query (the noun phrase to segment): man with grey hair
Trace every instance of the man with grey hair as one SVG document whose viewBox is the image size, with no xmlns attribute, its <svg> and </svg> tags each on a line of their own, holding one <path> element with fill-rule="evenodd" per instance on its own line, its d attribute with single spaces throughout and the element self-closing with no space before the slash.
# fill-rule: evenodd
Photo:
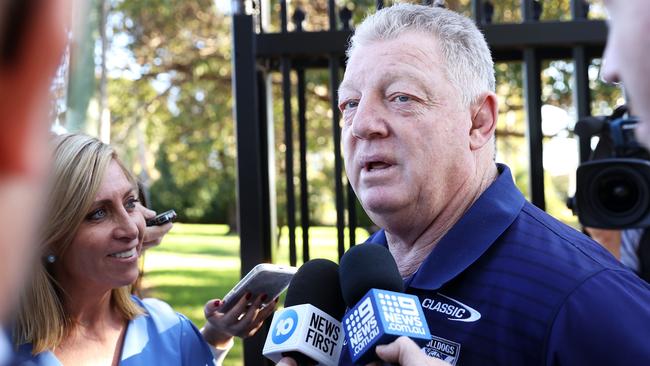
<svg viewBox="0 0 650 366">
<path fill-rule="evenodd" d="M 347 175 L 367 214 L 382 229 L 370 237 L 365 245 L 385 245 L 391 251 L 406 284 L 407 292 L 419 296 L 432 336 L 418 360 L 404 358 L 413 343 L 405 339 L 377 351 L 384 361 L 423 365 L 426 355 L 457 365 L 609 364 L 620 365 L 650 363 L 650 287 L 621 265 L 597 243 L 530 204 L 516 188 L 508 166 L 494 163 L 498 103 L 494 90 L 494 70 L 487 43 L 472 21 L 448 10 L 418 5 L 401 4 L 383 9 L 368 17 L 357 29 L 349 48 L 346 72 L 339 90 L 339 106 L 343 116 L 342 140 Z M 349 353 L 343 350 L 341 364 L 350 364 Z"/>
</svg>

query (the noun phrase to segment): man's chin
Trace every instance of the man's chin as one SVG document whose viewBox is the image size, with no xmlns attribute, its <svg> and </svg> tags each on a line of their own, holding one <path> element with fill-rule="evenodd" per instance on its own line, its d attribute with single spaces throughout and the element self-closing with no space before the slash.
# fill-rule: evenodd
<svg viewBox="0 0 650 366">
<path fill-rule="evenodd" d="M 373 222 L 377 223 L 388 219 L 392 216 L 398 214 L 406 205 L 395 197 L 385 196 L 379 197 L 367 197 L 361 201 L 364 208 Z"/>
</svg>

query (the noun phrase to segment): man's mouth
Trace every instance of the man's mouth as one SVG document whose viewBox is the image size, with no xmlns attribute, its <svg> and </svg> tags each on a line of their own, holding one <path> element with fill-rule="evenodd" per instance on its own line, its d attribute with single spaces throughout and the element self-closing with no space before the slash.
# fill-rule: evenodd
<svg viewBox="0 0 650 366">
<path fill-rule="evenodd" d="M 114 253 L 109 255 L 110 257 L 119 258 L 130 258 L 136 255 L 137 255 L 137 249 L 138 248 L 134 247 L 130 249 L 125 251 Z"/>
<path fill-rule="evenodd" d="M 375 170 L 380 170 L 388 168 L 392 165 L 382 161 L 374 161 L 372 162 L 367 162 L 365 166 L 365 170 L 370 171 L 368 172 Z"/>
</svg>

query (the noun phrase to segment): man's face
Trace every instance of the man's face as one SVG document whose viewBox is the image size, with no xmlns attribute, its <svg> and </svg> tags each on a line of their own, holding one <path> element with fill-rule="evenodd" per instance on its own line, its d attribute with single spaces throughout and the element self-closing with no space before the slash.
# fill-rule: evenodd
<svg viewBox="0 0 650 366">
<path fill-rule="evenodd" d="M 604 0 L 609 13 L 609 32 L 602 73 L 605 80 L 612 82 L 622 82 L 630 98 L 630 104 L 641 121 L 637 128 L 637 139 L 647 147 L 650 147 L 650 36 L 650 0 Z"/>
<path fill-rule="evenodd" d="M 472 168 L 469 141 L 471 122 L 469 108 L 462 105 L 459 93 L 447 79 L 443 71 L 445 66 L 440 56 L 437 40 L 433 37 L 418 33 L 407 33 L 393 40 L 378 41 L 356 48 L 349 59 L 344 78 L 339 91 L 339 107 L 343 115 L 342 141 L 347 175 L 363 206 L 375 223 L 383 227 L 389 224 L 409 224 L 403 220 L 432 219 L 436 217 L 462 185 Z"/>
</svg>

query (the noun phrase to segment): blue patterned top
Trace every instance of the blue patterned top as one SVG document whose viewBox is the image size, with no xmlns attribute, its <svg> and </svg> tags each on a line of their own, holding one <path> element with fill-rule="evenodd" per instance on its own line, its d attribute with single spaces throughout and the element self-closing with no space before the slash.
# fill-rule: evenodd
<svg viewBox="0 0 650 366">
<path fill-rule="evenodd" d="M 155 299 L 140 299 L 133 296 L 133 300 L 145 310 L 146 314 L 137 317 L 129 322 L 126 332 L 120 359 L 120 366 L 147 365 L 215 365 L 214 357 L 212 352 L 199 331 L 188 318 L 176 312 L 165 302 Z M 31 355 L 32 344 L 24 344 L 19 347 L 16 360 L 19 365 L 63 366 L 52 351 L 42 352 L 35 356 Z"/>
</svg>

